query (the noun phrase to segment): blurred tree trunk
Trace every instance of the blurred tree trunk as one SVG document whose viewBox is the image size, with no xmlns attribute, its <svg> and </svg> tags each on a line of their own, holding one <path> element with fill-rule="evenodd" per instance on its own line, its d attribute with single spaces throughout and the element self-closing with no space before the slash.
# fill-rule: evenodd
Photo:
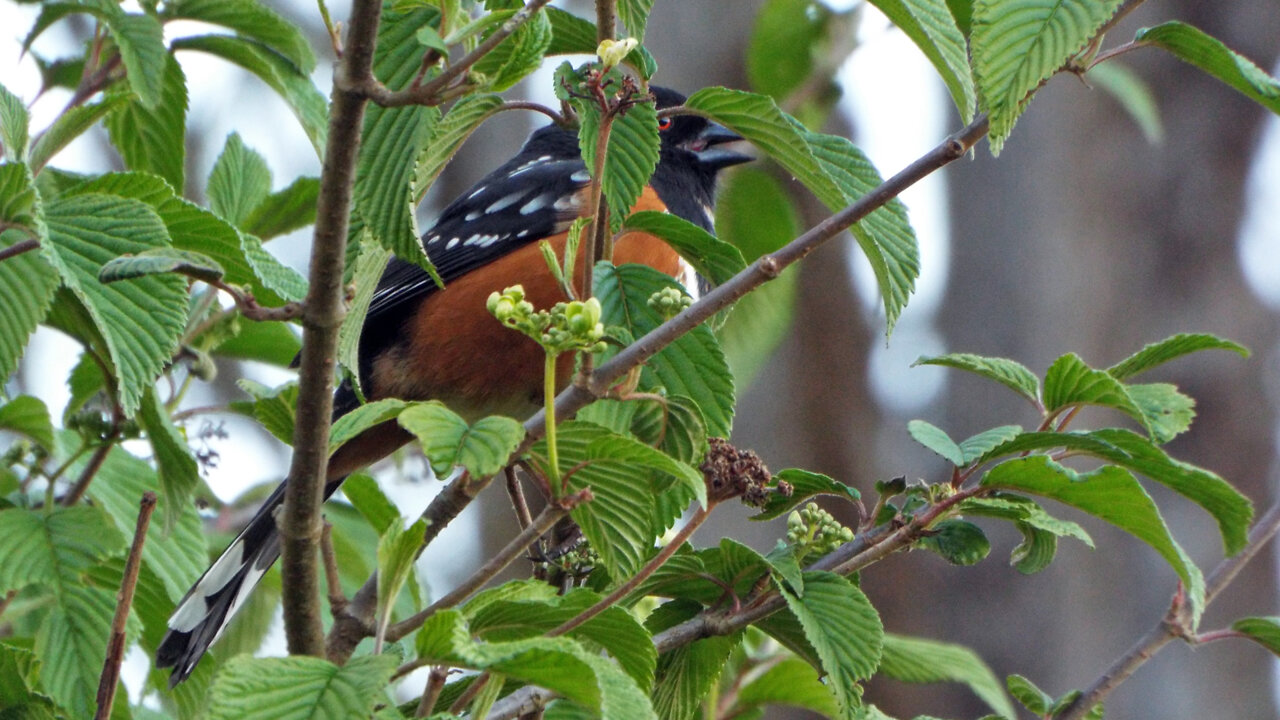
<svg viewBox="0 0 1280 720">
<path fill-rule="evenodd" d="M 1277 339 L 1273 321 L 1244 284 L 1235 253 L 1243 184 L 1265 112 L 1225 87 L 1155 49 L 1122 59 L 1152 85 L 1167 131 L 1163 146 L 1145 145 L 1136 127 L 1107 95 L 1065 77 L 1054 78 L 1038 96 L 997 162 L 981 147 L 974 161 L 960 163 L 952 170 L 953 280 L 941 319 L 949 350 L 1012 357 L 1041 373 L 1058 354 L 1074 350 L 1091 364 L 1107 366 L 1151 341 L 1179 332 L 1210 332 L 1241 342 L 1257 353 L 1247 361 L 1220 352 L 1194 356 L 1153 372 L 1148 380 L 1174 382 L 1198 400 L 1197 417 L 1191 432 L 1170 444 L 1174 455 L 1218 472 L 1255 500 L 1260 512 L 1269 504 L 1275 459 L 1275 412 L 1259 390 Z M 954 570 L 923 554 L 868 574 L 864 582 L 889 626 L 971 644 L 999 673 L 1022 672 L 1053 695 L 1086 685 L 1165 613 L 1176 577 L 1152 550 L 1103 526 L 1089 524 L 1100 549 L 1092 553 L 1064 540 L 1058 561 L 1038 577 L 1022 578 L 1002 561 L 1016 538 L 993 534 L 993 556 L 979 567 Z M 1108 718 L 1223 717 L 1274 717 L 1271 663 L 1259 648 L 1233 643 L 1209 645 L 1192 654 L 1174 647 L 1140 671 L 1108 703 Z M 1274 3 L 1257 0 L 1225 4 L 1186 1 L 1148 4 L 1108 39 L 1113 46 L 1142 25 L 1177 18 L 1196 25 L 1267 68 L 1274 62 L 1280 22 Z M 997 424 L 1036 422 L 1024 404 L 992 384 L 953 373 L 945 428 L 958 438 Z M 1206 616 L 1204 629 L 1217 628 L 1244 614 L 1273 614 L 1277 597 L 1268 561 L 1256 561 Z M 962 693 L 883 683 L 869 698 L 897 717 L 928 711 L 954 717 L 983 712 Z M 1216 528 L 1204 513 L 1164 492 L 1152 492 L 1181 542 L 1206 572 L 1222 557 Z M 1079 423 L 1118 421 L 1114 415 L 1083 416 Z"/>
</svg>

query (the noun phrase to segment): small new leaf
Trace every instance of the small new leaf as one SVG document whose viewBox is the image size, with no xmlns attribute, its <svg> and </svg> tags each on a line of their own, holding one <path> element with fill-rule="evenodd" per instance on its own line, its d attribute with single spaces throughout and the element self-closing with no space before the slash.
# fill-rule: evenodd
<svg viewBox="0 0 1280 720">
<path fill-rule="evenodd" d="M 99 282 L 109 283 L 163 273 L 177 273 L 205 282 L 218 282 L 226 275 L 221 265 L 208 256 L 201 253 L 171 248 L 158 248 L 116 258 L 103 265 L 98 275 Z"/>
<path fill-rule="evenodd" d="M 458 415 L 439 402 L 433 401 L 415 405 L 399 414 L 398 421 L 401 426 L 418 437 L 434 471 L 442 478 L 454 465 L 463 467 L 474 477 L 487 477 L 495 474 L 503 468 L 524 436 L 523 426 L 513 419 L 500 416 L 489 416 L 469 425 Z"/>
</svg>

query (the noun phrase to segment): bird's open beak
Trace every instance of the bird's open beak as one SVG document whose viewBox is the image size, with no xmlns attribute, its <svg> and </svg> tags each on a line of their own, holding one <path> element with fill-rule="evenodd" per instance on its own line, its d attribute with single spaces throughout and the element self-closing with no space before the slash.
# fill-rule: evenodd
<svg viewBox="0 0 1280 720">
<path fill-rule="evenodd" d="M 730 149 L 726 145 L 743 141 L 741 136 L 716 122 L 709 122 L 706 128 L 687 145 L 696 156 L 701 164 L 710 166 L 717 170 L 755 160 L 753 156 Z"/>
</svg>

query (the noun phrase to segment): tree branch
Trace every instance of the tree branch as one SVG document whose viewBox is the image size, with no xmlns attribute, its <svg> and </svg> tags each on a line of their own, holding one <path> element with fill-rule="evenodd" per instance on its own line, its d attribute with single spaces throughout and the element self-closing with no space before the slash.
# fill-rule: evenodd
<svg viewBox="0 0 1280 720">
<path fill-rule="evenodd" d="M 597 43 L 616 38 L 617 28 L 616 0 L 596 0 L 596 13 Z"/>
<path fill-rule="evenodd" d="M 17 242 L 7 248 L 0 249 L 0 262 L 22 254 L 29 251 L 37 249 L 39 245 L 38 241 L 34 239 L 28 239 Z M 6 228 L 0 227 L 0 231 Z"/>
<path fill-rule="evenodd" d="M 105 720 L 110 717 L 116 691 L 119 684 L 120 672 L 126 646 L 126 626 L 139 575 L 142 551 L 151 516 L 157 501 L 155 492 L 147 491 L 142 496 L 132 544 L 126 562 L 114 616 L 112 621 L 107 653 L 97 692 L 97 708 L 94 720 Z"/>
<path fill-rule="evenodd" d="M 304 331 L 299 377 L 299 394 L 293 445 L 294 449 L 280 525 L 285 628 L 290 653 L 322 656 L 324 647 L 317 563 L 317 550 L 321 533 L 321 512 L 332 408 L 332 395 L 338 334 L 345 312 L 342 276 L 352 193 L 366 98 L 351 86 L 363 78 L 370 78 L 381 7 L 380 0 L 356 0 L 352 8 L 347 45 L 335 73 L 326 151 L 319 194 L 309 275 L 309 288 L 302 317 Z"/>
</svg>

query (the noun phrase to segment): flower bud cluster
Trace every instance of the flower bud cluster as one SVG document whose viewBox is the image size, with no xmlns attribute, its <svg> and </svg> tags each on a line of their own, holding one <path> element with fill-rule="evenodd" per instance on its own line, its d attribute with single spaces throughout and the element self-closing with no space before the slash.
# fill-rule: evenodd
<svg viewBox="0 0 1280 720">
<path fill-rule="evenodd" d="M 692 304 L 692 298 L 686 295 L 677 288 L 673 287 L 668 287 L 655 292 L 648 298 L 647 303 L 649 307 L 659 313 L 664 319 L 668 320 L 681 312 Z"/>
<path fill-rule="evenodd" d="M 598 352 L 604 350 L 604 327 L 601 321 L 602 309 L 599 300 L 593 297 L 583 301 L 558 302 L 549 310 L 538 311 L 525 297 L 522 286 L 516 285 L 505 289 L 502 293 L 494 292 L 487 299 L 487 308 L 500 322 L 529 336 L 553 354 L 572 351 Z"/>
<path fill-rule="evenodd" d="M 854 533 L 850 528 L 842 526 L 831 514 L 819 507 L 816 503 L 810 502 L 799 510 L 789 513 L 787 524 L 787 540 L 801 551 L 799 556 L 814 555 L 825 555 L 854 538 Z"/>
</svg>

